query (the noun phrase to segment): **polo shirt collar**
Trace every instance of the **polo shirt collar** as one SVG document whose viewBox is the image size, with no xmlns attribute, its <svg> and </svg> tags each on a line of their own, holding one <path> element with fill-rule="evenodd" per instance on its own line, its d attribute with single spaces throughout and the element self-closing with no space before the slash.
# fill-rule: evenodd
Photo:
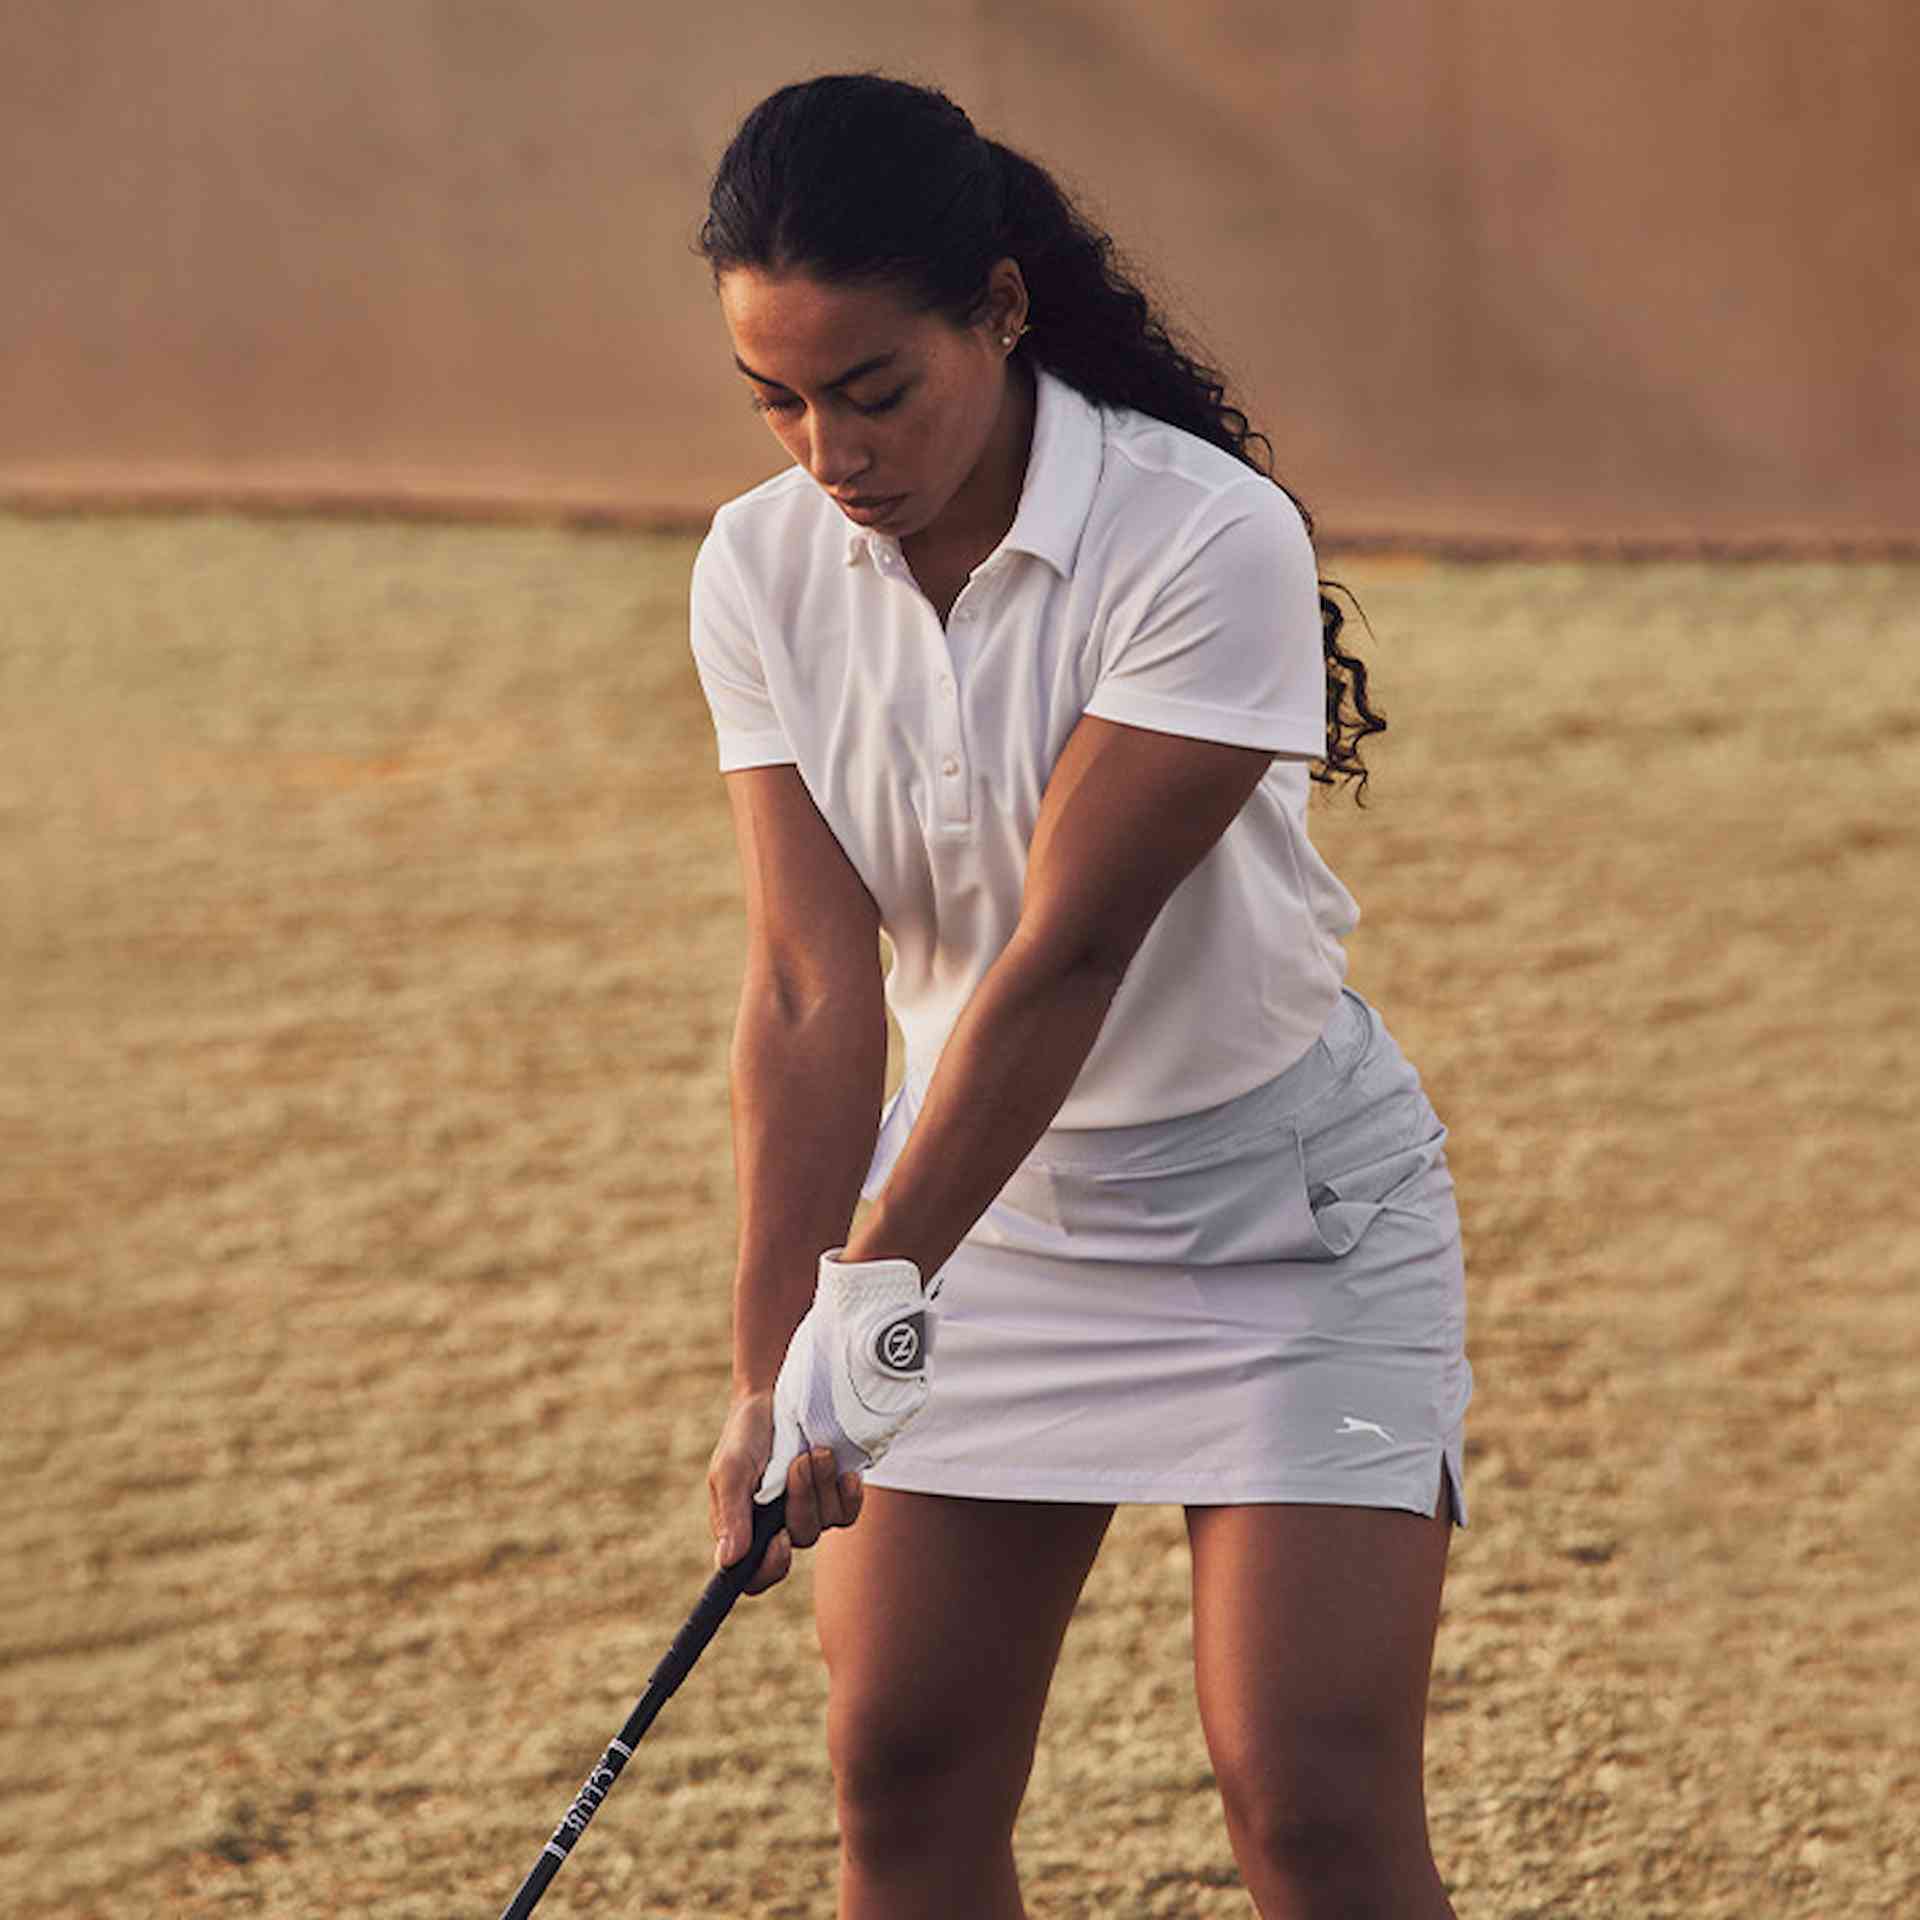
<svg viewBox="0 0 1920 1920">
<path fill-rule="evenodd" d="M 1104 435 L 1100 412 L 1082 393 L 1043 367 L 1037 371 L 1036 415 L 1027 471 L 1015 520 L 1002 544 L 1005 549 L 1030 553 L 1053 567 L 1063 578 L 1071 575 L 1100 479 Z"/>
<path fill-rule="evenodd" d="M 1076 389 L 1043 367 L 1036 373 L 1036 412 L 1027 470 L 1014 522 L 1001 543 L 1001 550 L 1026 552 L 1044 561 L 1063 577 L 1071 576 L 1098 486 L 1102 464 L 1103 426 L 1099 409 Z M 847 527 L 845 557 L 850 565 L 892 541 L 863 528 Z"/>
</svg>

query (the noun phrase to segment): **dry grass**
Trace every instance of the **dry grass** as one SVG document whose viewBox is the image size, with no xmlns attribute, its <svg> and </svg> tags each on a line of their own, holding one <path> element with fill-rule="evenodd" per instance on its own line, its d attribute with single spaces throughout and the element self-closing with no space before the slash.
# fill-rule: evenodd
<svg viewBox="0 0 1920 1920">
<path fill-rule="evenodd" d="M 0 521 L 0 1335 L 0 1864 L 19 1920 L 496 1913 L 705 1575 L 701 1470 L 722 1400 L 730 1203 L 723 1072 L 739 927 L 722 803 L 681 634 L 687 542 L 546 531 L 200 519 Z M 1353 975 L 1393 1022 L 1453 1127 L 1473 1281 L 1472 1532 L 1458 1542 L 1435 1678 L 1430 1770 L 1436 1847 L 1463 1916 L 1895 1916 L 1920 1906 L 1912 1654 L 1920 1639 L 1920 1230 L 1915 1194 L 1920 838 L 1920 566 L 1422 565 L 1374 555 L 1328 568 L 1359 589 L 1390 713 L 1372 807 L 1323 811 L 1317 831 L 1366 907 Z M 1182 1542 L 1174 1515 L 1126 1514 L 1071 1635 L 1022 1839 L 1035 1917 L 1243 1914 L 1188 1693 Z M 832 1835 L 804 1581 L 744 1612 L 658 1727 L 542 1913 L 827 1915 Z"/>
</svg>

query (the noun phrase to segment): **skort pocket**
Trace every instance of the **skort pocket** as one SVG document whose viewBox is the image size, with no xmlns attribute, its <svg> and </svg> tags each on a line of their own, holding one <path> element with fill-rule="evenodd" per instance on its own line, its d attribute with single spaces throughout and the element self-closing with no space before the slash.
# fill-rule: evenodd
<svg viewBox="0 0 1920 1920">
<path fill-rule="evenodd" d="M 1303 1177 L 1316 1232 L 1331 1257 L 1351 1251 L 1380 1214 L 1406 1195 L 1410 1203 L 1431 1170 L 1443 1159 L 1447 1131 L 1430 1105 L 1412 1069 L 1396 1052 L 1376 1073 L 1359 1073 L 1338 1106 L 1322 1116 L 1302 1116 L 1300 1143 Z"/>
</svg>

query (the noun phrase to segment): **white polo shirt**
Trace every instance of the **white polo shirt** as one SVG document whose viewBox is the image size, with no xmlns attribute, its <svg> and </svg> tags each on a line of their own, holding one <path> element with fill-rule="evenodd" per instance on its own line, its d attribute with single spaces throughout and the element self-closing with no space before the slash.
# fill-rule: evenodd
<svg viewBox="0 0 1920 1920">
<path fill-rule="evenodd" d="M 1340 993 L 1357 906 L 1308 840 L 1308 761 L 1325 754 L 1325 676 L 1315 557 L 1299 512 L 1281 489 L 1198 437 L 1133 411 L 1102 409 L 1043 369 L 1027 476 L 1012 529 L 969 578 L 943 626 L 892 538 L 855 527 L 797 465 L 721 508 L 695 560 L 691 643 L 726 771 L 792 763 L 876 902 L 894 951 L 886 992 L 905 1036 L 908 1084 L 917 1106 L 962 1007 L 1015 930 L 1041 797 L 1060 750 L 1082 715 L 1278 754 L 1247 806 L 1163 908 L 1122 983 L 1099 1038 L 1055 1124 L 1063 1128 L 1113 1127 L 1164 1119 L 1216 1105 L 1273 1078 L 1316 1040 Z"/>
</svg>

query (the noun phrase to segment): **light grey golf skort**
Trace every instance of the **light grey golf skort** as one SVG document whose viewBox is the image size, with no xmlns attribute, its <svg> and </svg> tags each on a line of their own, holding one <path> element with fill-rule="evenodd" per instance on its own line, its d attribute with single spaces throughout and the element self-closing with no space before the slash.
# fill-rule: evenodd
<svg viewBox="0 0 1920 1920">
<path fill-rule="evenodd" d="M 1444 1472 L 1454 1518 L 1463 1526 L 1462 1428 L 1470 1393 L 1461 1237 L 1441 1125 L 1412 1068 L 1369 1003 L 1346 988 L 1318 1043 L 1275 1079 L 1219 1107 L 1146 1126 L 1048 1132 L 944 1269 L 927 1407 L 866 1476 L 875 1487 L 1003 1499 L 1200 1504 L 1304 1501 L 1434 1512 Z M 867 1190 L 877 1192 L 912 1126 L 914 1099 L 903 1089 L 884 1117 Z"/>
</svg>

